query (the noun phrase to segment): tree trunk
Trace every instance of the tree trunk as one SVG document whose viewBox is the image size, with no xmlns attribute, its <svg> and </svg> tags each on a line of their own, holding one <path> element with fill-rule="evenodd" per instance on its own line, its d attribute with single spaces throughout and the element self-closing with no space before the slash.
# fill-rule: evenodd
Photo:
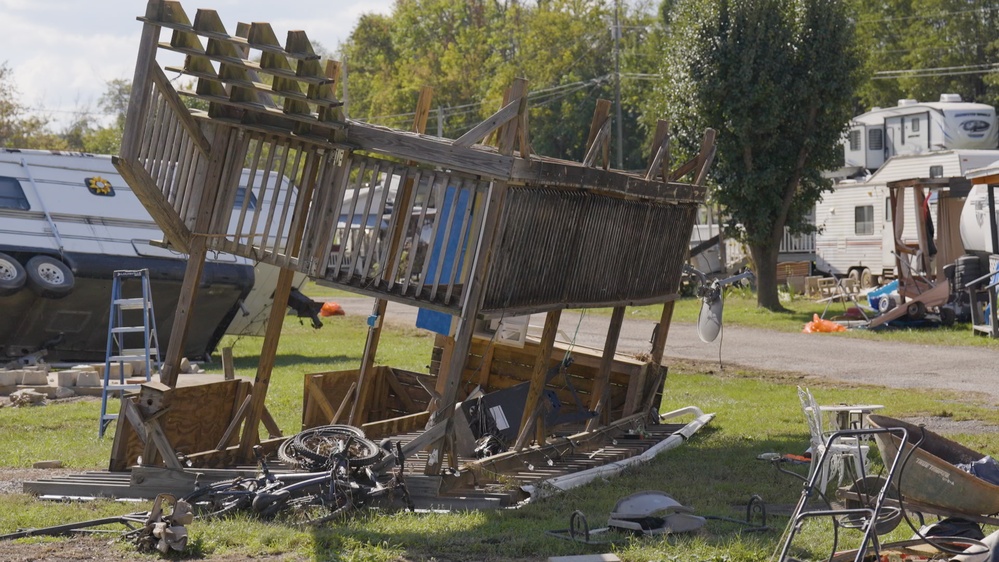
<svg viewBox="0 0 999 562">
<path fill-rule="evenodd" d="M 779 301 L 777 277 L 777 268 L 778 248 L 772 246 L 750 245 L 750 249 L 756 268 L 757 301 L 758 306 L 773 311 L 781 311 L 785 310 Z"/>
</svg>

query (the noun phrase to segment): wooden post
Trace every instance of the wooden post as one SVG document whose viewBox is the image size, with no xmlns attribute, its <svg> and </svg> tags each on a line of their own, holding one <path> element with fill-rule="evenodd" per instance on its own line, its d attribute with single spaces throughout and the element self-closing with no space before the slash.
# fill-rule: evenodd
<svg viewBox="0 0 999 562">
<path fill-rule="evenodd" d="M 155 58 L 161 27 L 154 24 L 144 22 L 138 52 L 138 56 L 133 76 L 132 89 L 126 113 L 126 123 L 136 123 L 142 120 L 146 112 L 150 99 L 149 93 L 152 83 L 149 76 L 152 67 L 155 63 Z M 135 126 L 130 126 L 126 130 L 122 140 L 120 154 L 123 159 L 134 160 L 139 151 L 141 143 L 140 133 L 143 127 Z M 162 21 L 162 0 L 148 0 L 144 17 L 148 21 Z"/>
<path fill-rule="evenodd" d="M 483 226 L 481 244 L 476 254 L 467 294 L 457 326 L 450 353 L 442 359 L 442 366 L 447 364 L 447 370 L 442 369 L 439 374 L 438 389 L 442 389 L 440 404 L 431 419 L 432 424 L 446 424 L 444 431 L 428 443 L 431 450 L 425 469 L 425 474 L 434 475 L 439 474 L 442 464 L 446 437 L 452 433 L 452 418 L 461 377 L 474 333 L 474 326 L 485 292 L 485 277 L 488 271 L 488 266 L 499 232 L 499 225 L 508 187 L 506 183 L 497 181 L 492 184 L 489 193 L 488 211 Z M 522 120 L 518 119 L 508 123 L 496 132 L 500 141 L 499 152 L 504 155 L 512 155 L 518 137 L 517 130 Z M 527 112 L 527 80 L 517 79 L 511 87 L 508 100 L 521 99 L 519 113 Z"/>
<path fill-rule="evenodd" d="M 275 358 L 293 279 L 295 271 L 283 267 L 279 274 L 272 300 L 272 305 L 253 387 L 251 391 L 252 401 L 245 420 L 239 448 L 236 457 L 245 461 L 252 459 L 252 448 L 259 439 L 258 433 Z M 307 160 L 303 174 L 302 188 L 298 195 L 305 199 L 300 207 L 306 214 L 316 185 L 319 180 L 320 159 L 326 158 L 329 166 L 333 165 L 329 154 L 320 156 L 312 153 Z M 301 244 L 306 222 L 305 217 L 295 217 L 293 224 L 297 225 L 295 231 L 290 233 L 289 254 L 297 251 Z"/>
<path fill-rule="evenodd" d="M 590 404 L 590 410 L 599 414 L 587 421 L 586 431 L 592 431 L 601 425 L 601 420 L 606 418 L 606 411 L 609 407 L 609 386 L 612 367 L 624 318 L 626 306 L 614 307 L 609 325 L 602 357 L 597 376 L 593 384 L 593 391 Z"/>
<path fill-rule="evenodd" d="M 171 387 L 176 387 L 180 362 L 184 357 L 184 348 L 187 332 L 194 318 L 193 307 L 197 296 L 207 250 L 207 241 L 204 235 L 207 231 L 213 215 L 215 197 L 222 179 L 231 138 L 234 134 L 228 127 L 214 126 L 210 134 L 212 150 L 197 172 L 198 179 L 193 183 L 201 192 L 198 198 L 198 206 L 188 252 L 188 261 L 175 313 L 165 360 L 161 368 L 161 382 Z"/>
<path fill-rule="evenodd" d="M 662 361 L 666 341 L 670 327 L 673 314 L 675 301 L 671 300 L 664 304 L 659 323 L 653 342 L 650 361 L 660 372 L 660 374 L 655 375 L 661 379 Z M 661 380 L 653 391 L 653 395 L 648 403 L 652 407 L 658 410 L 662 399 L 663 382 Z"/>
<path fill-rule="evenodd" d="M 376 321 L 369 328 L 361 365 L 358 383 L 357 399 L 352 403 L 349 419 L 350 424 L 360 426 L 366 421 L 367 408 L 371 399 L 372 381 L 372 374 L 387 304 L 385 299 L 375 299 L 372 314 Z M 419 95 L 413 127 L 414 132 L 424 133 L 432 99 L 432 89 L 424 86 Z M 389 281 L 396 272 L 395 256 L 404 236 L 405 221 L 400 219 L 390 241 L 389 258 L 382 274 L 384 280 Z M 411 200 L 410 194 L 413 188 L 413 178 L 407 178 L 396 198 L 397 204 Z M 397 207 L 395 213 L 409 213 L 409 209 Z"/>
<path fill-rule="evenodd" d="M 532 433 L 532 430 L 537 418 L 539 401 L 545 386 L 547 374 L 561 314 L 561 308 L 547 313 L 546 319 L 540 344 L 533 369 L 528 392 L 525 402 L 518 437 L 514 446 L 515 450 L 520 451 L 527 443 Z"/>
</svg>

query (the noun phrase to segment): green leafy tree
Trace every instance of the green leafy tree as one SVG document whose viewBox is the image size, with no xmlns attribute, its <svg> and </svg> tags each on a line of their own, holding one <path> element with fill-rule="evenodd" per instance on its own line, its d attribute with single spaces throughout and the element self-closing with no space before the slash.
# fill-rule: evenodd
<svg viewBox="0 0 999 562">
<path fill-rule="evenodd" d="M 613 99 L 613 4 L 604 0 L 551 0 L 530 4 L 458 0 L 406 0 L 397 2 L 391 15 L 364 15 L 340 50 L 348 70 L 349 116 L 408 129 L 419 90 L 424 85 L 434 88 L 434 106 L 430 116 L 429 133 L 440 127 L 443 135 L 455 139 L 498 108 L 504 91 L 518 76 L 530 81 L 530 127 L 532 148 L 539 154 L 580 160 L 597 98 Z M 625 167 L 642 167 L 645 134 L 637 101 L 646 96 L 654 85 L 648 79 L 658 65 L 656 49 L 662 30 L 649 9 L 622 5 L 622 84 Z"/>
<path fill-rule="evenodd" d="M 941 93 L 960 93 L 964 99 L 992 104 L 999 104 L 999 71 L 995 66 L 999 51 L 999 8 L 993 0 L 884 0 L 872 3 L 861 0 L 848 0 L 855 14 L 858 43 L 864 55 L 865 73 L 871 78 L 859 90 L 860 111 L 875 106 L 891 106 L 904 97 L 934 102 Z"/>
<path fill-rule="evenodd" d="M 830 186 L 820 172 L 835 168 L 840 160 L 838 142 L 852 113 L 851 104 L 858 81 L 859 59 L 854 47 L 851 22 L 842 0 L 681 0 L 674 8 L 664 66 L 662 98 L 681 140 L 696 141 L 704 129 L 711 126 L 719 131 L 713 176 L 718 185 L 716 196 L 730 223 L 727 233 L 747 243 L 756 267 L 759 307 L 781 311 L 776 282 L 777 255 L 785 226 L 795 233 L 811 229 L 804 217 Z"/>
<path fill-rule="evenodd" d="M 65 142 L 49 130 L 49 118 L 42 116 L 30 114 L 28 108 L 20 101 L 20 95 L 13 78 L 13 71 L 5 61 L 0 66 L 0 146 L 12 148 L 45 149 L 65 149 Z"/>
</svg>

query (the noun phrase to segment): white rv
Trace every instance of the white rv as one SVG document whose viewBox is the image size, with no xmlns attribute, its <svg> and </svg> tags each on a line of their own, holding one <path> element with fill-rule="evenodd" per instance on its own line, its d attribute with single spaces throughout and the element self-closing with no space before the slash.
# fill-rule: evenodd
<svg viewBox="0 0 999 562">
<path fill-rule="evenodd" d="M 816 235 L 816 269 L 827 273 L 858 279 L 864 287 L 872 287 L 881 279 L 894 276 L 895 265 L 892 218 L 890 210 L 888 182 L 914 178 L 939 178 L 962 177 L 969 171 L 999 159 L 999 150 L 948 150 L 922 154 L 900 155 L 890 159 L 870 177 L 862 180 L 845 180 L 837 183 L 832 192 L 824 194 L 822 201 L 816 207 L 815 221 L 820 230 Z M 905 209 L 903 239 L 913 243 L 916 239 L 915 220 L 925 220 L 925 216 L 918 217 L 912 204 L 906 204 Z M 935 199 L 931 197 L 927 212 L 939 232 Z"/>
<path fill-rule="evenodd" d="M 995 108 L 986 104 L 963 102 L 958 94 L 942 94 L 938 102 L 920 102 L 910 99 L 899 100 L 898 106 L 889 108 L 876 108 L 851 120 L 844 142 L 845 167 L 857 171 L 878 169 L 894 156 L 920 154 L 949 149 L 995 149 L 999 143 L 999 131 Z"/>
<path fill-rule="evenodd" d="M 963 102 L 958 94 L 943 94 L 937 102 L 918 102 L 914 100 L 900 100 L 896 107 L 875 109 L 852 119 L 843 142 L 845 167 L 833 174 L 837 179 L 832 192 L 824 194 L 815 211 L 815 221 L 820 230 L 815 237 L 815 268 L 825 273 L 858 279 L 864 287 L 874 286 L 881 278 L 894 276 L 895 264 L 887 183 L 901 179 L 963 177 L 967 171 L 994 161 L 999 153 L 999 125 L 994 107 L 984 104 Z M 911 205 L 906 205 L 904 219 L 906 240 L 914 241 L 916 213 Z M 931 199 L 927 214 L 936 219 L 935 199 Z"/>
<path fill-rule="evenodd" d="M 112 164 L 109 156 L 49 151 L 0 149 L 0 361 L 45 349 L 49 361 L 101 361 L 105 356 L 113 270 L 149 268 L 161 351 L 165 351 L 185 270 L 186 256 L 154 244 L 164 235 Z M 222 253 L 211 253 L 205 264 L 199 295 L 194 307 L 196 314 L 185 344 L 185 356 L 201 358 L 211 353 L 224 334 L 262 335 L 277 276 L 277 268 Z M 270 201 L 246 201 L 250 210 L 266 208 Z M 304 276 L 297 276 L 296 287 L 304 281 Z M 237 197 L 236 206 L 245 204 Z"/>
</svg>

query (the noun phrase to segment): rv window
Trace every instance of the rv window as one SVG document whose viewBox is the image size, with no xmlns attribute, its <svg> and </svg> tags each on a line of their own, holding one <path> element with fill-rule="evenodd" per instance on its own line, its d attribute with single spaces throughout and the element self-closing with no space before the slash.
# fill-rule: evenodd
<svg viewBox="0 0 999 562">
<path fill-rule="evenodd" d="M 10 177 L 0 177 L 0 208 L 24 210 L 29 210 L 30 206 L 18 180 Z"/>
<path fill-rule="evenodd" d="M 861 149 L 860 143 L 861 141 L 861 134 L 860 130 L 851 130 L 848 135 L 849 149 L 851 151 L 857 151 Z"/>
<path fill-rule="evenodd" d="M 873 205 L 867 205 L 865 206 L 859 206 L 855 207 L 855 234 L 860 235 L 870 235 L 874 233 L 874 210 Z"/>
<path fill-rule="evenodd" d="M 885 197 L 885 222 L 892 222 L 892 211 L 891 206 L 890 197 Z"/>
<path fill-rule="evenodd" d="M 870 129 L 868 132 L 868 146 L 869 150 L 884 150 L 883 129 Z"/>
<path fill-rule="evenodd" d="M 233 205 L 233 209 L 241 209 L 243 204 L 247 189 L 246 187 L 240 186 L 237 189 Z M 251 192 L 250 195 L 250 199 L 248 205 L 248 210 L 255 210 L 256 204 L 256 196 Z"/>
<path fill-rule="evenodd" d="M 919 132 L 919 126 L 920 120 L 917 118 L 913 118 L 911 121 L 911 129 L 912 133 Z"/>
</svg>

